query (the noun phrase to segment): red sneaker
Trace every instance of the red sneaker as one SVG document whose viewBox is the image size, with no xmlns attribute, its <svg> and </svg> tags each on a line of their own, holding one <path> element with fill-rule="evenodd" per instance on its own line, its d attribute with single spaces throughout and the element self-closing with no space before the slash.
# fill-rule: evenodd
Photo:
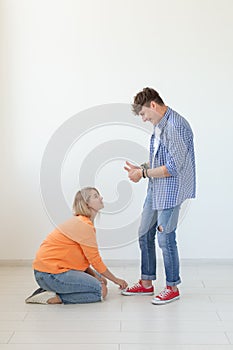
<svg viewBox="0 0 233 350">
<path fill-rule="evenodd" d="M 154 293 L 154 288 L 153 286 L 146 288 L 143 286 L 141 280 L 138 280 L 140 281 L 133 286 L 127 288 L 120 293 L 123 295 L 127 295 L 125 296 L 134 295 L 153 295 Z"/>
<path fill-rule="evenodd" d="M 160 294 L 156 296 L 156 297 L 152 299 L 152 303 L 157 305 L 161 304 L 165 304 L 173 301 L 179 299 L 179 290 L 173 291 L 171 286 L 167 286 L 164 290 L 160 292 Z"/>
</svg>

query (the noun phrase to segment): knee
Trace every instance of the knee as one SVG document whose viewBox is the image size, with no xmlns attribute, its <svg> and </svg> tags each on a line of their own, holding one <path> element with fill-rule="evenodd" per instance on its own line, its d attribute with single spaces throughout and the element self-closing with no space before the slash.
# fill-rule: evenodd
<svg viewBox="0 0 233 350">
<path fill-rule="evenodd" d="M 140 235 L 138 240 L 139 242 L 139 246 L 142 248 L 145 244 L 145 235 Z"/>
<path fill-rule="evenodd" d="M 140 233 L 138 241 L 139 243 L 140 248 L 143 249 L 147 246 L 148 242 L 148 235 L 145 233 L 141 234 Z"/>
<path fill-rule="evenodd" d="M 102 296 L 104 299 L 107 295 L 108 291 L 106 284 L 102 283 Z"/>
<path fill-rule="evenodd" d="M 175 233 L 174 235 L 171 231 L 170 233 L 165 231 L 165 230 L 161 232 L 158 226 L 158 244 L 161 249 L 164 250 L 168 249 L 168 246 L 170 250 L 171 249 L 176 246 L 176 244 Z"/>
<path fill-rule="evenodd" d="M 159 225 L 157 229 L 158 229 L 158 231 L 162 233 L 163 231 L 163 226 L 161 225 Z"/>
<path fill-rule="evenodd" d="M 158 244 L 161 249 L 165 248 L 167 244 L 167 236 L 165 232 L 163 231 L 163 227 L 160 225 L 157 229 Z"/>
</svg>

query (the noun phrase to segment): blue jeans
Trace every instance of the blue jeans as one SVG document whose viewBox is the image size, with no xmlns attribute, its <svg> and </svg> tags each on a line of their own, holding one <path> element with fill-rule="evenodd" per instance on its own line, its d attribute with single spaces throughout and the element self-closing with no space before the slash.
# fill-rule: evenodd
<svg viewBox="0 0 233 350">
<path fill-rule="evenodd" d="M 54 274 L 42 272 L 35 270 L 34 271 L 35 278 L 40 287 L 46 290 L 52 291 L 56 293 L 60 298 L 64 304 L 74 304 L 91 303 L 101 301 L 102 291 L 102 287 L 101 282 L 92 276 L 82 271 L 72 270 L 58 274 Z"/>
<path fill-rule="evenodd" d="M 141 223 L 139 229 L 139 243 L 141 251 L 141 279 L 146 280 L 156 280 L 156 260 L 155 237 L 157 233 L 158 244 L 162 251 L 166 278 L 166 286 L 174 286 L 182 282 L 179 275 L 179 259 L 176 241 L 176 231 L 178 220 L 180 206 L 162 210 L 152 210 L 152 189 L 149 187 L 142 214 Z"/>
</svg>

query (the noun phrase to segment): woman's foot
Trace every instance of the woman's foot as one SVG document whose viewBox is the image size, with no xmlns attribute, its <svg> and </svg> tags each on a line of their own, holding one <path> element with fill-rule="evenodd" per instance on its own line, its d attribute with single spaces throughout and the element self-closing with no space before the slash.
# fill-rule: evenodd
<svg viewBox="0 0 233 350">
<path fill-rule="evenodd" d="M 107 287 L 104 282 L 101 284 L 102 288 L 102 298 L 104 299 L 107 295 L 108 291 Z"/>
<path fill-rule="evenodd" d="M 38 288 L 34 293 L 25 300 L 26 303 L 43 304 L 58 304 L 62 303 L 60 299 L 56 294 L 56 293 L 51 291 L 47 291 L 41 288 Z"/>
<path fill-rule="evenodd" d="M 56 296 L 51 298 L 47 300 L 47 304 L 62 304 L 62 302 L 59 296 L 57 294 Z"/>
</svg>

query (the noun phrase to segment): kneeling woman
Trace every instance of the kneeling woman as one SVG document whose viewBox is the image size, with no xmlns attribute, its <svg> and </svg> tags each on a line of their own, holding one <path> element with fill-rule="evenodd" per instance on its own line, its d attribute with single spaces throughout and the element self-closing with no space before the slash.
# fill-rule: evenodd
<svg viewBox="0 0 233 350">
<path fill-rule="evenodd" d="M 118 285 L 120 289 L 124 289 L 128 286 L 125 280 L 116 277 L 112 274 L 104 263 L 99 253 L 96 238 L 95 228 L 93 224 L 95 217 L 99 211 L 104 207 L 102 198 L 97 189 L 91 187 L 87 187 L 77 192 L 73 205 L 73 210 L 74 216 L 56 228 L 50 233 L 40 246 L 33 264 L 35 278 L 40 287 L 30 296 L 26 299 L 26 303 L 53 304 L 68 304 L 91 303 L 101 301 L 107 294 L 107 282 L 106 278 Z"/>
</svg>

